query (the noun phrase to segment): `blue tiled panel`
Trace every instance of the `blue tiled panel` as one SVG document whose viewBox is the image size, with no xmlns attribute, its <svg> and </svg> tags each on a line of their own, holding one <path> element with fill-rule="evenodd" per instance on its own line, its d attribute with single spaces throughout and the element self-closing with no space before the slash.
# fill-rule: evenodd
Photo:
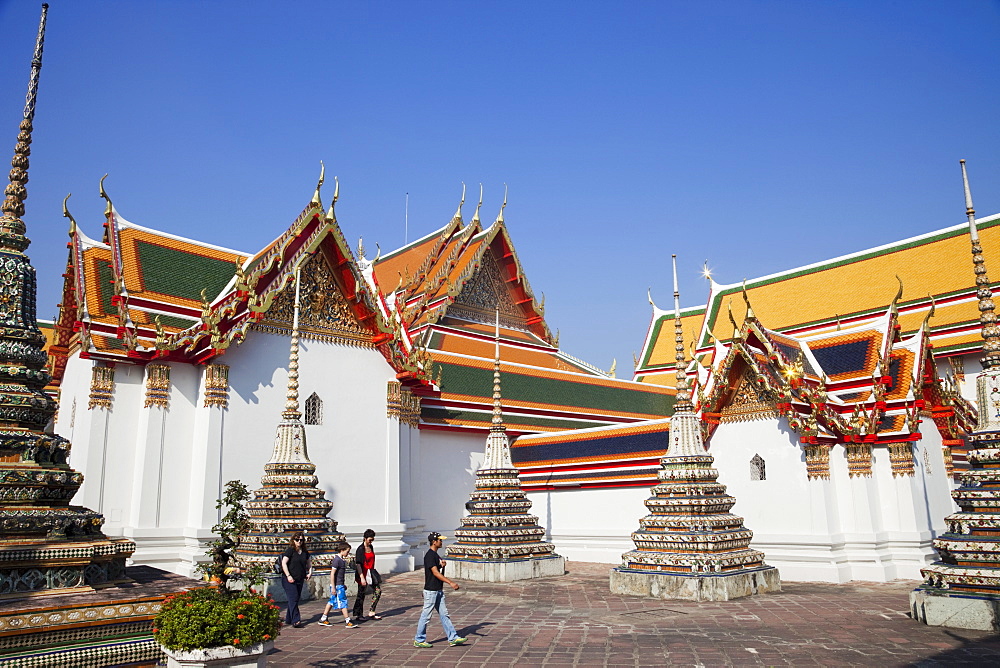
<svg viewBox="0 0 1000 668">
<path fill-rule="evenodd" d="M 631 434 L 614 437 L 534 445 L 518 446 L 516 442 L 511 449 L 512 458 L 515 465 L 529 462 L 559 460 L 570 460 L 587 457 L 616 456 L 653 451 L 666 451 L 669 443 L 669 431 L 665 429 L 658 432 Z"/>
<path fill-rule="evenodd" d="M 827 376 L 835 376 L 840 374 L 863 371 L 871 350 L 873 342 L 870 338 L 821 348 L 817 348 L 812 350 L 814 356 L 822 367 Z"/>
</svg>

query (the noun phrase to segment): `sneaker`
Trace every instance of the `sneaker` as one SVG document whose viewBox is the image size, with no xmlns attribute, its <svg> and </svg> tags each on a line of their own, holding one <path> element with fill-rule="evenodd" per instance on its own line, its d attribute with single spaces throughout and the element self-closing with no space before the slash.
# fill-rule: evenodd
<svg viewBox="0 0 1000 668">
<path fill-rule="evenodd" d="M 465 644 L 467 642 L 467 638 L 463 637 L 457 637 L 449 641 L 450 646 L 457 646 Z"/>
<path fill-rule="evenodd" d="M 345 624 L 346 629 L 347 628 L 356 628 L 359 626 L 350 620 L 347 620 Z"/>
<path fill-rule="evenodd" d="M 326 619 L 321 619 L 318 623 L 319 625 L 326 626 L 328 627 L 332 625 L 330 621 Z"/>
<path fill-rule="evenodd" d="M 433 646 L 429 643 L 420 641 L 414 641 L 413 646 L 417 648 L 430 648 Z"/>
</svg>

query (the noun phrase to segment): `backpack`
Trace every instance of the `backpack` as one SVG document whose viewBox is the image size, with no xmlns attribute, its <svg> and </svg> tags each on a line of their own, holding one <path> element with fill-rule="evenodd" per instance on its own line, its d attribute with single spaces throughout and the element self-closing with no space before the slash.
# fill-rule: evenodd
<svg viewBox="0 0 1000 668">
<path fill-rule="evenodd" d="M 274 565 L 274 573 L 277 575 L 283 575 L 282 564 L 282 559 L 285 554 L 279 554 L 276 558 Z"/>
</svg>

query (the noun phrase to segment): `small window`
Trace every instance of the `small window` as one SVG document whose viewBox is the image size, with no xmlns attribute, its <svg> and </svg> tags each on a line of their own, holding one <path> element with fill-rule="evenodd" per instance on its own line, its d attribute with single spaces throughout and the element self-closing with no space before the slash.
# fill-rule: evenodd
<svg viewBox="0 0 1000 668">
<path fill-rule="evenodd" d="M 305 400 L 305 424 L 310 425 L 323 425 L 323 403 L 321 398 L 314 392 Z"/>
<path fill-rule="evenodd" d="M 756 453 L 750 462 L 750 479 L 753 481 L 762 481 L 766 479 L 765 464 L 765 460 Z"/>
</svg>

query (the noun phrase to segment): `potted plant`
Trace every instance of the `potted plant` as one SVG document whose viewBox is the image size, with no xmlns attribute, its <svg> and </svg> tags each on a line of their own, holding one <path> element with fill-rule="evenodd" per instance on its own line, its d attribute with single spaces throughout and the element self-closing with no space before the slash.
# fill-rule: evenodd
<svg viewBox="0 0 1000 668">
<path fill-rule="evenodd" d="M 210 586 L 196 588 L 167 597 L 153 623 L 153 634 L 168 659 L 168 667 L 229 666 L 266 666 L 267 657 L 281 628 L 279 608 L 271 599 L 253 591 L 253 586 L 263 583 L 262 566 L 252 566 L 245 570 L 237 567 L 235 553 L 240 541 L 240 535 L 248 530 L 249 517 L 242 503 L 251 497 L 249 491 L 240 481 L 230 481 L 226 486 L 224 496 L 217 503 L 217 508 L 226 508 L 227 512 L 213 530 L 220 538 L 211 542 L 207 551 L 210 561 L 199 567 L 209 579 Z"/>
</svg>

